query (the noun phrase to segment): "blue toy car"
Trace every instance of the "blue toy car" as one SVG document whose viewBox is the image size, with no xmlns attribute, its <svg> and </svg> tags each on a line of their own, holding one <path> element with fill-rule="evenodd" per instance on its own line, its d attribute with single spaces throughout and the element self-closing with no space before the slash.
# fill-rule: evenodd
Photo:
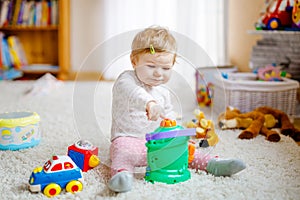
<svg viewBox="0 0 300 200">
<path fill-rule="evenodd" d="M 38 167 L 34 169 L 29 179 L 29 190 L 32 192 L 38 192 L 42 191 L 46 196 L 51 197 L 58 195 L 62 191 L 60 190 L 65 188 L 67 192 L 73 192 L 71 193 L 77 192 L 82 190 L 83 184 L 83 177 L 81 169 L 76 165 L 70 157 L 65 155 L 61 156 L 57 156 L 55 155 L 49 160 L 45 163 L 43 167 Z"/>
</svg>

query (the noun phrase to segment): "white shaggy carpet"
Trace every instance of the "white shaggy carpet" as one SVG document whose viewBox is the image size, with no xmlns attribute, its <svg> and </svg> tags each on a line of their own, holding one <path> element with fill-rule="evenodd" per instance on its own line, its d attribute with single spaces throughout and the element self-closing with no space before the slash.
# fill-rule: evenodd
<svg viewBox="0 0 300 200">
<path fill-rule="evenodd" d="M 111 82 L 66 82 L 56 89 L 49 92 L 45 91 L 32 95 L 24 95 L 24 92 L 32 86 L 34 82 L 12 82 L 0 81 L 0 112 L 15 111 L 36 111 L 41 117 L 40 128 L 42 135 L 41 143 L 37 147 L 15 151 L 0 151 L 0 199 L 8 200 L 15 199 L 49 199 L 41 193 L 31 193 L 27 188 L 27 183 L 32 170 L 36 167 L 40 166 L 54 154 L 66 154 L 68 146 L 72 144 L 80 138 L 89 140 L 99 147 L 99 156 L 103 164 L 83 174 L 85 181 L 83 191 L 75 194 L 63 192 L 53 199 L 147 199 L 152 200 L 163 199 L 271 199 L 285 200 L 290 199 L 300 199 L 300 148 L 291 138 L 283 136 L 280 142 L 276 143 L 267 142 L 261 135 L 251 140 L 241 140 L 237 138 L 240 131 L 217 131 L 221 140 L 211 154 L 217 154 L 221 157 L 233 157 L 243 159 L 247 166 L 245 170 L 231 177 L 215 177 L 202 172 L 191 171 L 191 179 L 185 182 L 172 185 L 160 183 L 151 184 L 144 181 L 142 173 L 136 173 L 132 191 L 118 194 L 110 191 L 106 185 L 109 177 L 108 158 L 110 115 Z M 90 93 L 94 94 L 91 101 Z"/>
</svg>

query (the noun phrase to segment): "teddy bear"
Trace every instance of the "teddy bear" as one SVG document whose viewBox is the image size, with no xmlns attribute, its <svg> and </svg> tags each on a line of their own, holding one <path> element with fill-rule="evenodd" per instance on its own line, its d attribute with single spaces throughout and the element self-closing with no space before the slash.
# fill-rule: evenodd
<svg viewBox="0 0 300 200">
<path fill-rule="evenodd" d="M 245 113 L 241 113 L 237 108 L 227 107 L 226 112 L 220 114 L 218 119 L 219 123 L 219 127 L 222 129 L 234 129 L 232 128 L 244 129 L 238 137 L 241 139 L 250 139 L 256 137 L 259 133 L 265 136 L 267 140 L 273 142 L 277 142 L 281 140 L 280 136 L 278 132 L 271 128 L 279 128 L 281 133 L 288 136 L 292 137 L 296 142 L 300 141 L 300 131 L 294 127 L 294 126 L 290 121 L 286 113 L 280 110 L 276 109 L 267 106 L 263 106 L 257 108 L 252 111 Z"/>
</svg>

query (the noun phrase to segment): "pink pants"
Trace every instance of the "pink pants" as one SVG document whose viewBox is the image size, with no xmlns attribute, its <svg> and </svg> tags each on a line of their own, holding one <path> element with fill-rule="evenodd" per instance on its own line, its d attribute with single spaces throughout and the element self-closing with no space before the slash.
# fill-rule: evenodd
<svg viewBox="0 0 300 200">
<path fill-rule="evenodd" d="M 135 167 L 147 166 L 147 149 L 145 145 L 146 141 L 143 139 L 131 137 L 118 137 L 112 141 L 110 149 L 110 157 L 112 162 L 111 167 L 111 176 L 115 175 L 118 172 L 126 170 L 133 173 Z M 195 151 L 194 160 L 189 164 L 189 168 L 199 170 L 205 170 L 208 162 L 212 157 L 209 155 L 202 155 L 199 151 Z"/>
</svg>

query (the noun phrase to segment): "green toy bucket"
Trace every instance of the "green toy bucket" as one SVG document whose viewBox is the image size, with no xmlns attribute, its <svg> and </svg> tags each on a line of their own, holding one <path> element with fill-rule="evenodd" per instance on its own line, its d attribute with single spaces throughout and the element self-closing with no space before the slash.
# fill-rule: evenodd
<svg viewBox="0 0 300 200">
<path fill-rule="evenodd" d="M 161 182 L 171 184 L 182 182 L 190 179 L 190 172 L 188 169 L 188 144 L 189 136 L 195 135 L 195 129 L 184 129 L 180 126 L 174 126 L 170 127 L 160 127 L 152 133 L 146 135 L 147 159 L 148 165 L 146 169 L 145 180 L 153 183 L 156 182 Z"/>
</svg>

